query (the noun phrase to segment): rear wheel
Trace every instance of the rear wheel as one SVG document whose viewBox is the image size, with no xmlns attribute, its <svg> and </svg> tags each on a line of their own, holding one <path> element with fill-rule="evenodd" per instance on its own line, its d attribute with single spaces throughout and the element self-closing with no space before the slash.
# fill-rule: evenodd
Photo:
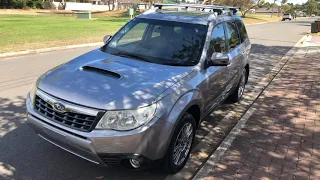
<svg viewBox="0 0 320 180">
<path fill-rule="evenodd" d="M 194 139 L 196 126 L 194 117 L 190 114 L 186 113 L 182 118 L 175 130 L 170 143 L 167 153 L 165 157 L 165 168 L 168 172 L 172 174 L 176 173 L 182 169 L 187 161 L 189 157 Z"/>
<path fill-rule="evenodd" d="M 236 88 L 232 94 L 231 93 L 230 98 L 233 102 L 237 102 L 241 100 L 244 92 L 247 78 L 247 71 L 244 69 L 242 72 L 242 74 L 239 82 Z"/>
</svg>

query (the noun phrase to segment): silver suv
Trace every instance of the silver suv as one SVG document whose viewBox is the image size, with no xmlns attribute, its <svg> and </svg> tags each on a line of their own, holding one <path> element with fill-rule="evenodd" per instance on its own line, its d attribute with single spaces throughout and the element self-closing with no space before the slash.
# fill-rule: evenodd
<svg viewBox="0 0 320 180">
<path fill-rule="evenodd" d="M 156 4 L 154 8 L 140 15 L 129 22 L 112 37 L 106 35 L 104 46 L 80 56 L 43 74 L 34 84 L 27 98 L 28 123 L 40 137 L 61 148 L 80 157 L 97 164 L 107 165 L 118 164 L 128 165 L 132 168 L 138 168 L 156 160 L 163 160 L 166 169 L 172 173 L 178 172 L 185 164 L 189 156 L 195 137 L 195 132 L 201 121 L 208 114 L 228 97 L 235 102 L 239 101 L 243 95 L 249 72 L 249 66 L 248 57 L 251 46 L 242 20 L 236 13 L 236 8 L 216 6 L 194 5 L 172 5 Z"/>
</svg>

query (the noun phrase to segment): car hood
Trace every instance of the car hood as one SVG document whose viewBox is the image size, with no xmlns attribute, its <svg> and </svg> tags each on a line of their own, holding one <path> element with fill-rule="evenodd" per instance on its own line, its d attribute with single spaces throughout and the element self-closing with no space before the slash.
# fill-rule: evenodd
<svg viewBox="0 0 320 180">
<path fill-rule="evenodd" d="M 93 108 L 110 110 L 115 109 L 130 109 L 150 104 L 154 101 L 157 96 L 177 82 L 182 78 L 188 74 L 192 67 L 185 67 L 161 65 L 152 63 L 115 56 L 102 52 L 99 48 L 81 56 L 63 65 L 53 69 L 44 74 L 38 84 L 38 88 L 47 93 L 60 99 Z"/>
</svg>

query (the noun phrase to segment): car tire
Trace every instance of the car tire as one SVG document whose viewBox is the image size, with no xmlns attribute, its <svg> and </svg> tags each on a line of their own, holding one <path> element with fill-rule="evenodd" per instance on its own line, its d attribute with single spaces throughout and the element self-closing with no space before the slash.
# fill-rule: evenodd
<svg viewBox="0 0 320 180">
<path fill-rule="evenodd" d="M 247 79 L 248 74 L 246 70 L 247 69 L 243 69 L 240 79 L 237 86 L 234 91 L 229 97 L 231 101 L 235 103 L 241 100 L 242 98 L 242 96 L 244 92 Z"/>
<path fill-rule="evenodd" d="M 171 174 L 174 174 L 178 172 L 183 168 L 187 161 L 189 157 L 191 150 L 195 137 L 195 135 L 196 125 L 194 117 L 190 114 L 186 112 L 176 127 L 171 139 L 170 144 L 168 148 L 167 153 L 164 159 L 164 167 L 167 172 Z"/>
</svg>

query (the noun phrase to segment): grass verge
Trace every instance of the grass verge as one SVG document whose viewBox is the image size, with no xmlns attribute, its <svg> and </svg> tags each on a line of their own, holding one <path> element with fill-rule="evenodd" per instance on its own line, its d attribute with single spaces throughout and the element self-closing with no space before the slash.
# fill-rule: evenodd
<svg viewBox="0 0 320 180">
<path fill-rule="evenodd" d="M 245 18 L 243 18 L 244 23 L 247 24 L 251 24 L 265 22 L 274 22 L 281 21 L 282 17 L 278 17 L 277 14 L 273 15 L 273 17 L 270 16 L 272 15 L 258 14 L 247 14 Z"/>
<path fill-rule="evenodd" d="M 113 34 L 130 19 L 128 17 L 116 16 L 106 16 L 102 14 L 93 15 L 93 20 L 78 19 L 73 15 L 60 15 L 58 14 L 54 15 L 0 15 L 0 53 L 33 49 L 68 45 L 102 41 L 103 36 L 107 34 Z"/>
</svg>

